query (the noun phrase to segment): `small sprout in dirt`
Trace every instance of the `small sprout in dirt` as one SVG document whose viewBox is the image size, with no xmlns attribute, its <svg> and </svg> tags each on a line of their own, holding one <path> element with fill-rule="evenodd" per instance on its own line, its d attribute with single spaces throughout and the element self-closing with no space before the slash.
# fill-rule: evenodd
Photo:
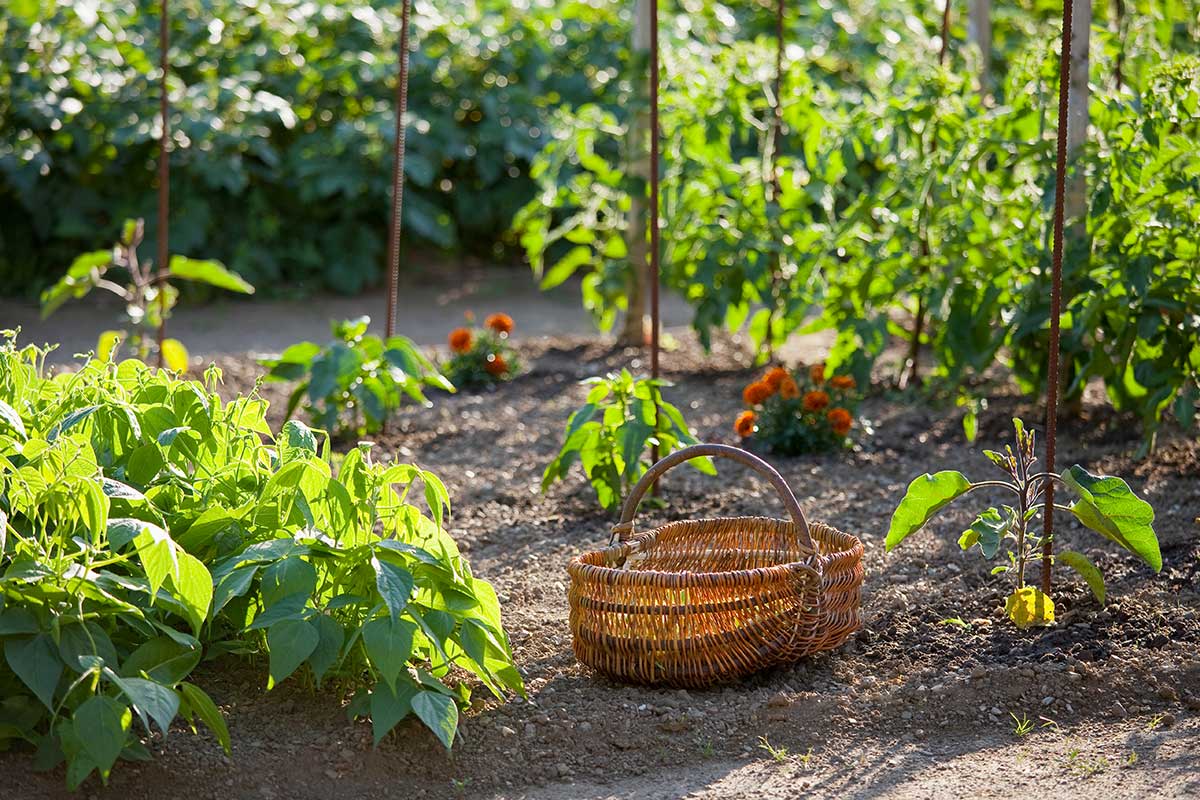
<svg viewBox="0 0 1200 800">
<path fill-rule="evenodd" d="M 789 758 L 789 750 L 785 747 L 776 747 L 771 744 L 766 736 L 760 736 L 758 748 L 767 752 L 776 763 L 785 763 Z"/>
<path fill-rule="evenodd" d="M 811 747 L 809 747 L 805 754 L 797 757 L 796 758 L 802 769 L 807 770 L 811 769 L 812 765 L 813 752 Z"/>
<path fill-rule="evenodd" d="M 678 408 L 662 399 L 661 388 L 667 384 L 660 380 L 636 379 L 626 369 L 603 378 L 593 377 L 582 382 L 591 387 L 585 404 L 569 417 L 560 451 L 544 472 L 541 487 L 544 493 L 555 482 L 566 477 L 572 465 L 579 459 L 602 507 L 609 510 L 616 510 L 629 491 L 650 465 L 651 446 L 657 444 L 660 457 L 697 442 Z M 705 474 L 716 475 L 711 459 L 706 457 L 689 460 L 689 465 Z"/>
<path fill-rule="evenodd" d="M 177 278 L 245 294 L 254 293 L 254 287 L 216 261 L 192 259 L 177 255 L 171 257 L 166 270 L 156 270 L 151 262 L 139 259 L 137 249 L 143 240 L 144 224 L 142 219 L 124 221 L 120 240 L 111 249 L 86 253 L 77 257 L 60 280 L 41 294 L 42 318 L 49 316 L 69 299 L 83 297 L 96 288 L 103 289 L 119 297 L 125 304 L 126 327 L 124 331 L 105 330 L 99 336 L 96 353 L 99 360 L 106 361 L 124 344 L 128 344 L 134 357 L 145 360 L 159 347 L 154 334 L 161 321 L 169 317 L 178 300 L 179 292 L 167 279 Z M 164 339 L 161 344 L 162 364 L 178 372 L 186 372 L 189 358 L 186 348 L 177 339 Z M 120 271 L 127 278 L 124 284 L 113 281 L 108 276 L 110 270 Z"/>
<path fill-rule="evenodd" d="M 1131 751 L 1126 758 L 1121 768 L 1132 768 L 1138 761 L 1139 757 L 1136 751 Z"/>
<path fill-rule="evenodd" d="M 469 777 L 460 779 L 458 778 L 451 778 L 451 783 L 453 788 L 457 794 L 464 794 L 473 780 Z"/>
<path fill-rule="evenodd" d="M 1016 715 L 1010 712 L 1010 716 L 1014 722 L 1013 734 L 1019 737 L 1023 737 L 1033 731 L 1035 723 L 1029 719 L 1027 715 L 1023 714 L 1021 718 L 1017 718 Z"/>
<path fill-rule="evenodd" d="M 709 739 L 703 742 L 700 749 L 700 753 L 703 758 L 708 759 L 713 758 L 715 751 L 713 740 Z"/>
<path fill-rule="evenodd" d="M 1146 725 L 1146 731 L 1153 731 L 1163 726 L 1163 724 L 1167 718 L 1167 713 L 1157 713 L 1149 719 Z"/>
<path fill-rule="evenodd" d="M 939 621 L 938 625 L 957 627 L 969 631 L 972 629 L 972 625 L 964 620 L 960 617 L 955 617 L 951 618 L 947 618 Z"/>
<path fill-rule="evenodd" d="M 1072 515 L 1088 528 L 1133 553 L 1158 572 L 1163 565 L 1158 540 L 1153 529 L 1154 509 L 1118 477 L 1093 475 L 1077 464 L 1059 474 L 1035 470 L 1035 436 L 1014 418 L 1015 447 L 1006 447 L 1004 453 L 987 450 L 983 454 L 1008 477 L 1004 480 L 972 481 L 958 471 L 948 470 L 915 478 L 893 514 L 885 544 L 889 552 L 955 499 L 980 488 L 993 488 L 1015 494 L 1014 505 L 991 507 L 979 514 L 957 541 L 964 551 L 977 547 L 986 559 L 996 558 L 1003 549 L 1008 562 L 992 571 L 1016 573 L 1016 585 L 1006 604 L 1006 613 L 1019 628 L 1054 624 L 1054 603 L 1045 585 L 1040 589 L 1025 585 L 1027 564 L 1044 556 L 1041 528 L 1030 524 L 1045 511 L 1047 485 L 1051 481 L 1069 490 L 1076 497 L 1068 507 L 1055 503 L 1054 508 Z M 1051 558 L 1074 569 L 1083 577 L 1101 605 L 1106 599 L 1105 583 L 1097 566 L 1080 551 L 1062 551 Z"/>
<path fill-rule="evenodd" d="M 854 378 L 842 375 L 826 378 L 824 365 L 818 364 L 794 373 L 781 366 L 769 368 L 762 377 L 746 386 L 742 394 L 746 409 L 735 419 L 734 432 L 744 439 L 752 437 L 776 453 L 788 455 L 828 451 L 849 446 L 855 418 L 854 411 L 860 396 Z"/>
<path fill-rule="evenodd" d="M 1083 758 L 1080 749 L 1074 748 L 1068 754 L 1066 765 L 1069 770 L 1083 777 L 1090 777 L 1107 769 L 1110 765 L 1106 757 L 1101 756 L 1093 760 Z"/>
<path fill-rule="evenodd" d="M 477 388 L 489 386 L 498 382 L 510 380 L 520 372 L 520 364 L 515 349 L 509 344 L 508 339 L 515 326 L 513 319 L 505 313 L 495 313 L 488 316 L 483 327 L 460 327 L 449 333 L 448 342 L 453 356 L 443 367 L 444 374 L 457 388 Z M 468 324 L 474 320 L 473 315 L 468 315 Z"/>
<path fill-rule="evenodd" d="M 324 347 L 306 341 L 291 345 L 277 358 L 260 361 L 268 370 L 266 381 L 296 382 L 287 405 L 287 418 L 291 417 L 301 403 L 315 426 L 339 435 L 360 435 L 378 432 L 391 414 L 401 407 L 405 398 L 425 406 L 432 405 L 422 390 L 432 386 L 452 393 L 456 388 L 409 338 L 394 336 L 385 340 L 368 333 L 370 317 L 355 318 L 331 324 L 334 340 Z"/>
</svg>

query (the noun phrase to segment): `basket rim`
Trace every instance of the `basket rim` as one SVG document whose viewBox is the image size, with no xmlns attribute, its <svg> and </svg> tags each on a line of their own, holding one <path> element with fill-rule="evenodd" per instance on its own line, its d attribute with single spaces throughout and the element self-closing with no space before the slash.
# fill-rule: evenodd
<svg viewBox="0 0 1200 800">
<path fill-rule="evenodd" d="M 814 550 L 805 560 L 797 560 L 761 567 L 716 571 L 635 570 L 624 568 L 584 563 L 583 558 L 626 550 L 626 556 L 636 553 L 640 547 L 653 543 L 662 531 L 670 527 L 686 524 L 741 522 L 762 522 L 795 527 L 795 521 L 762 516 L 738 516 L 674 520 L 635 535 L 628 541 L 615 543 L 605 548 L 591 551 L 575 556 L 569 561 L 567 569 L 573 579 L 613 580 L 619 582 L 644 583 L 670 576 L 675 580 L 703 581 L 708 580 L 776 580 L 801 571 L 812 571 L 819 580 L 823 580 L 827 566 L 836 559 L 856 554 L 861 558 L 863 545 L 858 537 L 843 532 L 827 524 L 813 521 L 810 525 L 814 538 L 826 539 L 829 533 L 848 538 L 854 544 L 827 555 Z"/>
</svg>

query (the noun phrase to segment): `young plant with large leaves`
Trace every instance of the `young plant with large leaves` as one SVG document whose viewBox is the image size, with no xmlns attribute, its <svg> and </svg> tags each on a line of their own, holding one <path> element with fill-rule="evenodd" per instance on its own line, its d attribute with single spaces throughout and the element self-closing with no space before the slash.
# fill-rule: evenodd
<svg viewBox="0 0 1200 800">
<path fill-rule="evenodd" d="M 561 449 L 545 470 L 541 484 L 543 493 L 555 482 L 565 478 L 578 460 L 594 490 L 601 506 L 610 511 L 616 510 L 636 482 L 651 465 L 648 450 L 657 444 L 660 457 L 680 448 L 697 443 L 680 411 L 662 398 L 661 389 L 666 383 L 660 380 L 638 379 L 626 370 L 603 378 L 595 377 L 583 381 L 590 387 L 585 405 L 574 411 L 568 420 Z M 699 458 L 688 462 L 696 469 L 707 474 L 717 474 L 710 458 Z"/>
<path fill-rule="evenodd" d="M 370 318 L 364 317 L 332 323 L 333 341 L 324 347 L 306 341 L 289 346 L 279 357 L 261 362 L 269 369 L 265 380 L 297 383 L 288 401 L 287 414 L 289 419 L 301 403 L 316 426 L 340 435 L 352 435 L 378 432 L 389 415 L 401 407 L 405 397 L 426 406 L 431 404 L 422 389 L 431 386 L 453 393 L 455 388 L 409 338 L 397 335 L 385 340 L 368 333 Z"/>
<path fill-rule="evenodd" d="M 1007 445 L 1004 452 L 984 450 L 986 457 L 1007 476 L 1004 480 L 971 481 L 959 471 L 948 470 L 915 478 L 892 516 L 885 547 L 890 552 L 912 534 L 924 527 L 937 513 L 958 498 L 979 489 L 995 489 L 1011 493 L 1010 504 L 986 508 L 959 537 L 958 544 L 965 551 L 975 548 L 988 560 L 1003 555 L 1007 563 L 997 566 L 992 573 L 1015 572 L 1015 587 L 1005 610 L 1019 627 L 1054 623 L 1054 600 L 1040 589 L 1026 585 L 1026 566 L 1042 556 L 1044 540 L 1039 527 L 1031 524 L 1046 510 L 1045 481 L 1051 480 L 1075 496 L 1070 505 L 1055 504 L 1055 509 L 1071 515 L 1090 530 L 1126 549 L 1158 572 L 1163 567 L 1160 547 L 1152 525 L 1155 513 L 1149 503 L 1137 496 L 1119 476 L 1096 476 L 1077 464 L 1058 474 L 1036 470 L 1035 437 L 1015 418 L 1015 447 Z M 1059 550 L 1052 558 L 1080 573 L 1100 603 L 1106 600 L 1106 587 L 1100 570 L 1088 556 L 1078 550 Z"/>
</svg>

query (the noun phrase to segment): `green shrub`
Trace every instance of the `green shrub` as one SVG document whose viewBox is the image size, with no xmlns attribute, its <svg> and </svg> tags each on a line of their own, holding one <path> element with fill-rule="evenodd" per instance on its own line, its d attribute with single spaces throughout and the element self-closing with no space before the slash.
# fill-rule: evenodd
<svg viewBox="0 0 1200 800">
<path fill-rule="evenodd" d="M 67 763 L 67 785 L 76 787 L 95 771 L 105 780 L 117 759 L 149 757 L 140 740 L 155 727 L 165 733 L 176 716 L 204 721 L 228 751 L 230 741 L 220 712 L 200 688 L 186 681 L 201 659 L 232 651 L 266 656 L 268 689 L 298 672 L 318 686 L 332 674 L 357 691 L 351 710 L 372 717 L 376 741 L 412 712 L 449 748 L 456 732 L 459 705 L 469 702 L 471 692 L 450 671 L 469 671 L 492 692 L 522 691 L 491 586 L 473 576 L 443 525 L 451 503 L 438 477 L 413 465 L 376 463 L 365 446 L 351 451 L 333 475 L 326 437 L 293 420 L 274 437 L 265 420 L 267 402 L 251 395 L 224 402 L 214 391 L 220 373 L 210 369 L 205 383 L 179 380 L 136 361 L 87 361 L 77 372 L 46 376 L 42 350 L 17 347 L 11 337 L 0 349 L 0 651 L 0 747 L 22 740 L 37 748 L 39 765 Z M 419 486 L 425 511 L 409 499 Z"/>
</svg>

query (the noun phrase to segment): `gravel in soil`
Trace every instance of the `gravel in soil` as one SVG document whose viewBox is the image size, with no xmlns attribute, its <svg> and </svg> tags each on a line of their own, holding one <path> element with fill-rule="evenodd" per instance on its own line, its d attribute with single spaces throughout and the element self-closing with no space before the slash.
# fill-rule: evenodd
<svg viewBox="0 0 1200 800">
<path fill-rule="evenodd" d="M 263 668 L 232 660 L 205 665 L 197 676 L 226 712 L 235 747 L 227 758 L 209 737 L 180 730 L 152 742 L 153 762 L 120 765 L 106 789 L 89 783 L 84 796 L 229 798 L 420 797 L 866 797 L 1005 796 L 1023 789 L 1053 796 L 1075 796 L 1083 783 L 1117 797 L 1194 795 L 1200 791 L 1200 536 L 1200 445 L 1180 435 L 1163 435 L 1154 457 L 1137 462 L 1135 428 L 1097 404 L 1085 404 L 1082 418 L 1060 425 L 1059 460 L 1125 476 L 1155 506 L 1165 569 L 1157 576 L 1136 559 L 1059 519 L 1063 545 L 1083 549 L 1107 576 L 1110 602 L 1101 609 L 1080 578 L 1057 571 L 1058 623 L 1050 630 L 1021 633 L 1006 622 L 1002 609 L 1009 579 L 989 574 L 992 564 L 958 549 L 956 538 L 974 514 L 964 501 L 888 556 L 882 546 L 891 513 L 908 482 L 921 472 L 952 468 L 985 478 L 992 466 L 961 437 L 961 411 L 909 396 L 873 395 L 861 406 L 874 431 L 849 453 L 793 458 L 768 457 L 789 482 L 810 517 L 858 535 L 865 542 L 864 629 L 843 648 L 727 686 L 695 692 L 624 686 L 599 678 L 574 661 L 567 622 L 565 562 L 607 542 L 612 519 L 599 511 L 581 475 L 540 494 L 541 470 L 556 452 L 566 418 L 584 400 L 580 378 L 638 363 L 637 354 L 585 339 L 541 339 L 522 343 L 528 373 L 487 393 L 438 397 L 432 409 L 406 408 L 376 444 L 381 454 L 418 462 L 442 476 L 456 504 L 451 528 L 477 575 L 495 583 L 530 699 L 501 704 L 482 700 L 464 717 L 459 744 L 448 755 L 418 723 L 405 723 L 376 750 L 367 724 L 347 721 L 340 696 L 311 693 L 290 681 L 267 694 Z M 667 391 L 703 440 L 732 442 L 741 386 L 755 374 L 738 348 L 720 341 L 706 357 L 687 336 L 663 360 L 674 386 Z M 735 465 L 720 465 L 716 480 L 682 468 L 662 482 L 666 508 L 642 510 L 640 527 L 680 518 L 782 514 L 772 490 Z M 0 797 L 41 798 L 63 795 L 61 774 L 35 775 L 27 753 L 0 757 Z M 979 445 L 1005 444 L 1012 415 L 1039 421 L 1039 409 L 1001 391 L 980 420 Z M 250 359 L 220 358 L 229 392 L 249 390 L 261 371 Z M 268 385 L 262 388 L 279 414 L 286 388 Z"/>
</svg>

